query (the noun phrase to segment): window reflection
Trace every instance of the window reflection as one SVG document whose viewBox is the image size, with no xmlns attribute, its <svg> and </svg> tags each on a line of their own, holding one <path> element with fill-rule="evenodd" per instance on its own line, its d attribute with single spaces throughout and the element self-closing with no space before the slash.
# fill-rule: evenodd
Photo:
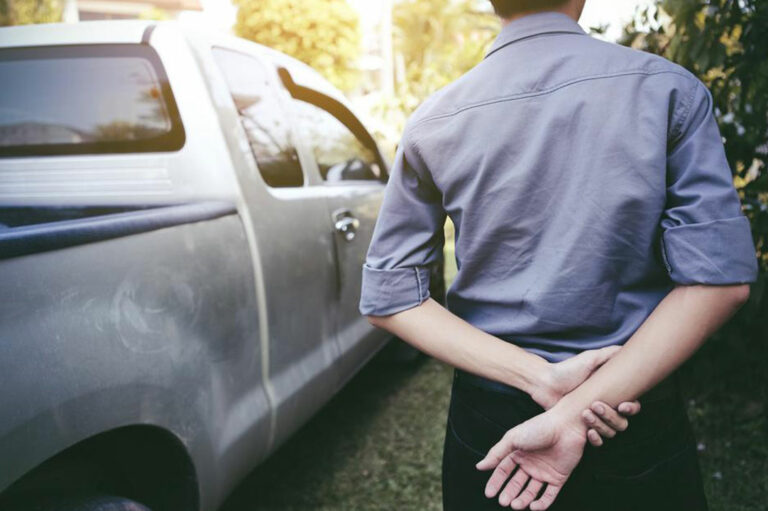
<svg viewBox="0 0 768 511">
<path fill-rule="evenodd" d="M 260 172 L 266 183 L 273 187 L 301 186 L 303 182 L 303 174 L 296 150 L 291 138 L 290 127 L 287 119 L 276 100 L 267 80 L 264 68 L 258 60 L 243 53 L 221 48 L 213 48 L 214 56 L 224 75 L 237 108 Z"/>
<path fill-rule="evenodd" d="M 294 116 L 301 134 L 312 149 L 321 175 L 324 180 L 331 182 L 349 180 L 377 180 L 380 171 L 375 153 L 363 144 L 349 129 L 329 112 L 313 104 L 294 99 L 292 103 Z"/>
<path fill-rule="evenodd" d="M 47 154 L 130 150 L 135 151 L 177 148 L 181 133 L 172 134 L 176 113 L 167 83 L 150 59 L 156 59 L 155 55 L 142 48 L 128 48 L 124 45 L 102 45 L 103 47 L 85 46 L 74 48 L 65 47 L 13 48 L 0 50 L 0 148 L 3 154 Z M 125 146 L 133 142 L 141 145 Z"/>
</svg>

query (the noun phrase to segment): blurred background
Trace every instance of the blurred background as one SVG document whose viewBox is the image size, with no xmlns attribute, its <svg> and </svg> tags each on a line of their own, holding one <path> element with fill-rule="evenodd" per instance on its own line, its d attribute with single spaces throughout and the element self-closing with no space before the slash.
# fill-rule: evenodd
<svg viewBox="0 0 768 511">
<path fill-rule="evenodd" d="M 751 221 L 762 272 L 747 305 L 681 369 L 689 414 L 697 434 L 704 478 L 712 510 L 765 510 L 768 502 L 768 380 L 766 373 L 768 325 L 765 278 L 768 256 L 765 245 L 768 219 L 768 3 L 764 0 L 588 0 L 580 24 L 595 37 L 662 55 L 686 67 L 704 81 L 715 98 L 715 111 L 745 212 Z M 262 43 L 308 63 L 345 92 L 391 160 L 405 120 L 427 95 L 452 81 L 480 61 L 500 27 L 487 0 L 0 0 L 0 25 L 134 18 L 173 19 L 213 28 Z M 295 437 L 245 482 L 225 506 L 227 510 L 276 509 L 440 509 L 440 464 L 452 369 L 432 359 L 399 369 L 374 361 Z M 445 255 L 448 286 L 455 272 L 452 226 L 447 222 Z"/>
</svg>

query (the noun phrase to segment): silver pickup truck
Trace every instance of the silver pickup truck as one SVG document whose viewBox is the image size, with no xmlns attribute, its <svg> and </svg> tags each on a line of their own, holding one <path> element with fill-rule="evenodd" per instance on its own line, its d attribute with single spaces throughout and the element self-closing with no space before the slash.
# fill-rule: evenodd
<svg viewBox="0 0 768 511">
<path fill-rule="evenodd" d="M 281 53 L 237 37 L 205 31 L 173 21 L 120 20 L 0 28 L 0 510 L 128 510 L 179 511 L 216 509 L 240 479 L 288 438 L 392 338 L 371 325 L 358 312 L 361 270 L 387 179 L 387 161 L 342 94 L 311 68 Z M 433 269 L 432 296 L 443 299 L 442 267 Z"/>
</svg>

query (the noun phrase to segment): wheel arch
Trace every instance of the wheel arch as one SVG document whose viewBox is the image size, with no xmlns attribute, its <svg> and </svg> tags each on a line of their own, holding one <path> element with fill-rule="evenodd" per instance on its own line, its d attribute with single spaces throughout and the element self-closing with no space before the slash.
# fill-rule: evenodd
<svg viewBox="0 0 768 511">
<path fill-rule="evenodd" d="M 181 440 L 167 429 L 151 425 L 127 425 L 88 437 L 50 457 L 27 472 L 0 495 L 0 508 L 6 509 L 4 503 L 17 502 L 29 496 L 46 492 L 112 492 L 145 504 L 153 511 L 195 511 L 199 509 L 200 501 L 198 478 L 192 458 Z"/>
</svg>

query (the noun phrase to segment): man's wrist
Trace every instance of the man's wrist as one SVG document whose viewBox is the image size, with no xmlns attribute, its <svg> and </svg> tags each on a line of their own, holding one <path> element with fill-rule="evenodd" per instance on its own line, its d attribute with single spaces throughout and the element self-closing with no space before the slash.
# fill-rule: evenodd
<svg viewBox="0 0 768 511">
<path fill-rule="evenodd" d="M 506 383 L 522 390 L 532 396 L 550 395 L 552 390 L 552 366 L 547 360 L 540 356 L 529 352 L 524 352 L 524 356 L 516 357 L 516 363 L 510 367 L 507 373 Z"/>
<path fill-rule="evenodd" d="M 574 428 L 585 435 L 588 428 L 582 419 L 582 414 L 586 408 L 579 405 L 576 401 L 569 397 L 572 394 L 567 394 L 557 401 L 557 403 L 547 412 L 554 414 L 560 423 L 568 427 Z"/>
<path fill-rule="evenodd" d="M 583 422 L 581 419 L 581 414 L 589 407 L 589 403 L 585 405 L 578 399 L 576 389 L 565 395 L 553 406 L 552 411 L 570 422 L 575 422 L 583 426 Z"/>
</svg>

